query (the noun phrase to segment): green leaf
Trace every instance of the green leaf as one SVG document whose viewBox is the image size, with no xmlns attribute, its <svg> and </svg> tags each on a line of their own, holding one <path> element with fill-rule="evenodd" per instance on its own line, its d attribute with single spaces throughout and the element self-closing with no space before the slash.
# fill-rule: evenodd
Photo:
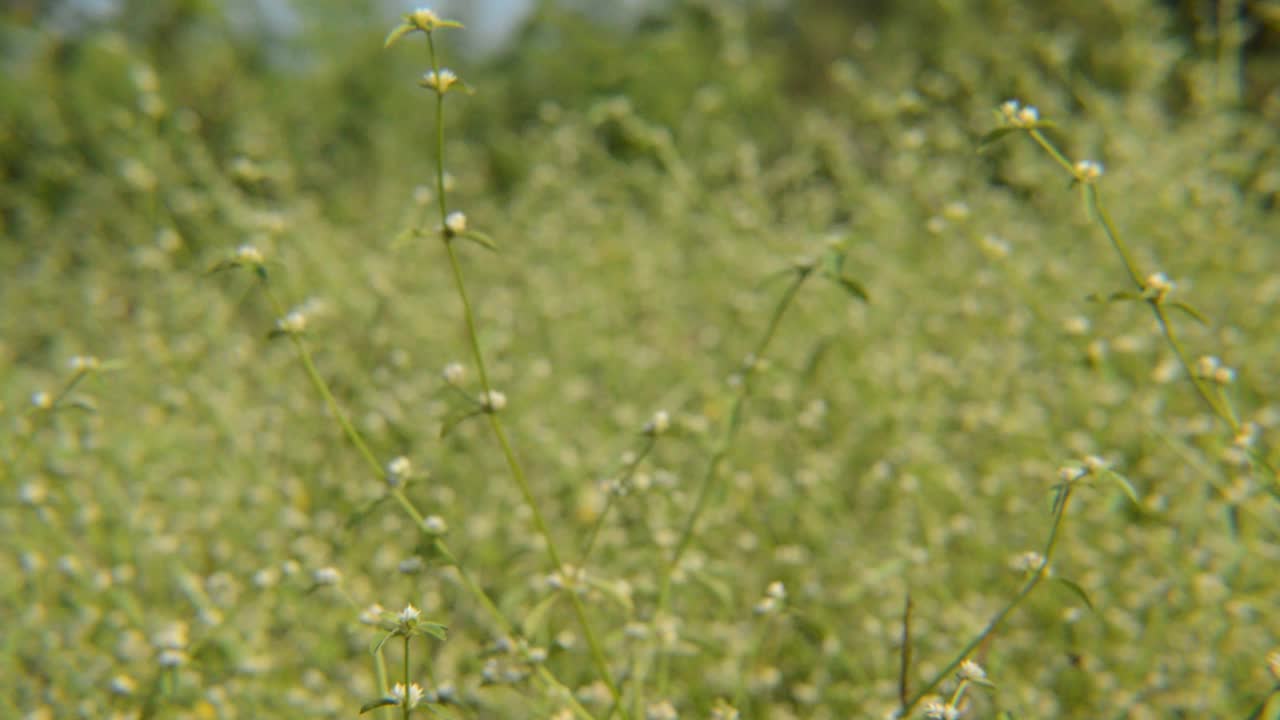
<svg viewBox="0 0 1280 720">
<path fill-rule="evenodd" d="M 238 263 L 232 260 L 222 260 L 210 267 L 205 273 L 207 275 L 213 275 L 238 266 Z"/>
<path fill-rule="evenodd" d="M 402 23 L 391 30 L 384 42 L 384 49 L 388 48 L 403 37 L 416 29 L 413 25 L 406 23 Z"/>
<path fill-rule="evenodd" d="M 825 254 L 823 260 L 825 273 L 834 278 L 838 278 L 842 276 L 845 259 L 845 253 L 835 249 L 833 249 Z"/>
<path fill-rule="evenodd" d="M 987 133 L 979 140 L 977 151 L 982 152 L 998 143 L 1011 134 L 1017 132 L 1021 128 L 1009 127 L 1000 127 Z"/>
<path fill-rule="evenodd" d="M 848 293 L 853 297 L 865 303 L 869 303 L 870 299 L 869 295 L 863 286 L 859 283 L 847 277 L 841 276 L 834 279 L 838 284 Z"/>
<path fill-rule="evenodd" d="M 1137 492 L 1129 480 L 1121 474 L 1111 470 L 1106 470 L 1101 474 L 1107 479 L 1119 485 L 1134 505 L 1140 507 L 1141 504 Z"/>
<path fill-rule="evenodd" d="M 359 713 L 362 715 L 372 710 L 383 707 L 394 706 L 398 704 L 396 700 L 392 698 L 381 698 L 376 700 L 368 702 L 361 706 Z"/>
<path fill-rule="evenodd" d="M 447 640 L 447 626 L 437 623 L 425 621 L 420 621 L 414 626 L 418 633 L 426 635 L 441 641 Z"/>
<path fill-rule="evenodd" d="M 389 495 L 384 495 L 367 503 L 362 507 L 356 510 L 348 519 L 345 525 L 346 529 L 351 529 L 363 522 L 373 511 L 390 497 Z"/>
<path fill-rule="evenodd" d="M 395 636 L 395 632 L 389 632 L 383 636 L 380 640 L 373 645 L 371 649 L 371 655 L 376 655 L 391 637 Z"/>
<path fill-rule="evenodd" d="M 1117 291 L 1105 296 L 1096 293 L 1086 296 L 1086 300 L 1091 302 L 1108 303 L 1123 301 L 1143 301 L 1144 299 L 1141 293 L 1130 291 Z"/>
<path fill-rule="evenodd" d="M 550 610 L 559 599 L 560 593 L 556 592 L 550 594 L 536 605 L 524 619 L 521 624 L 524 635 L 529 636 L 534 636 L 540 631 Z"/>
<path fill-rule="evenodd" d="M 439 437 L 444 438 L 459 425 L 463 422 L 484 412 L 481 410 L 473 410 L 459 415 L 451 419 L 447 419 L 441 428 Z"/>
<path fill-rule="evenodd" d="M 1165 306 L 1174 308 L 1183 312 L 1204 326 L 1209 326 L 1210 324 L 1203 314 L 1196 310 L 1185 302 L 1174 302 L 1172 303 L 1164 303 Z"/>
<path fill-rule="evenodd" d="M 1095 607 L 1085 590 L 1078 584 L 1068 579 L 1060 577 L 1053 577 L 1051 579 L 1067 588 L 1080 598 L 1092 612 L 1097 612 Z"/>
<path fill-rule="evenodd" d="M 491 237 L 484 233 L 473 230 L 469 230 L 461 234 L 461 237 L 476 243 L 490 251 L 497 252 L 497 245 Z"/>
</svg>

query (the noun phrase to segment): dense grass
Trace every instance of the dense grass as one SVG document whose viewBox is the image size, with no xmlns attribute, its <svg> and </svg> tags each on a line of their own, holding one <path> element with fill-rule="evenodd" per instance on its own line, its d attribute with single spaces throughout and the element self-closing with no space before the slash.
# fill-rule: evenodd
<svg viewBox="0 0 1280 720">
<path fill-rule="evenodd" d="M 432 33 L 441 59 L 476 91 L 445 96 L 446 203 L 438 204 L 435 95 L 413 84 L 430 65 L 420 32 L 382 51 L 385 27 L 317 15 L 278 58 L 225 38 L 213 17 L 137 17 L 119 30 L 60 40 L 14 16 L 6 19 L 0 258 L 0 451 L 3 462 L 0 717 L 351 717 L 401 679 L 402 646 L 360 619 L 372 602 L 448 626 L 447 639 L 413 638 L 409 672 L 445 717 L 732 717 L 886 717 L 940 676 L 939 701 L 956 690 L 950 667 L 970 642 L 994 689 L 965 685 L 966 717 L 1275 717 L 1280 494 L 1274 438 L 1280 419 L 1279 95 L 1249 72 L 1234 24 L 1186 29 L 1159 3 L 1107 2 L 1085 10 L 992 0 L 983 3 L 907 2 L 859 16 L 811 2 L 786 13 L 700 1 L 623 32 L 548 7 L 500 58 L 459 57 L 460 29 Z M 1054 123 L 1036 138 L 1024 128 L 977 152 L 1011 96 Z M 1151 311 L 1167 312 L 1188 361 L 1215 355 L 1235 375 L 1197 379 L 1183 367 Z M 1138 503 L 1103 471 L 1082 477 L 1062 504 L 1060 468 L 1097 456 L 1131 483 Z M 443 208 L 494 239 L 498 252 L 437 233 Z M 1137 270 L 1137 286 L 1087 202 L 1095 189 Z M 1176 283 L 1171 292 L 1110 303 L 1089 299 L 1147 287 L 1158 271 Z M 506 407 L 484 413 L 473 340 Z M 593 536 L 584 582 L 549 564 L 547 548 L 578 567 Z M 1106 164 L 1093 184 L 1071 184 L 1074 161 Z M 1047 580 L 1024 554 L 1043 551 L 1058 526 Z M 304 333 L 272 332 L 291 308 L 306 313 Z M 833 256 L 870 304 L 828 277 Z M 382 469 L 400 455 L 414 468 L 406 485 Z M 982 631 L 1023 588 L 1030 590 L 992 633 Z M 474 337 L 464 321 L 458 278 L 474 311 Z M 451 362 L 467 369 L 455 389 L 441 375 Z"/>
</svg>

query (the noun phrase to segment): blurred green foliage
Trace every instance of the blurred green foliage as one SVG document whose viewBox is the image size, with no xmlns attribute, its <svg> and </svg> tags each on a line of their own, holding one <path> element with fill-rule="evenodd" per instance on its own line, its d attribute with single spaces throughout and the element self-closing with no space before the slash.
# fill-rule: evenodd
<svg viewBox="0 0 1280 720">
<path fill-rule="evenodd" d="M 1068 593 L 1039 593 L 982 652 L 998 692 L 975 702 L 976 717 L 1241 717 L 1273 687 L 1263 657 L 1280 643 L 1274 616 L 1280 513 L 1264 482 L 1244 469 L 1137 308 L 1088 304 L 1086 295 L 1122 289 L 1125 277 L 1062 176 L 1029 142 L 974 152 L 1007 97 L 1036 104 L 1072 157 L 1103 160 L 1113 212 L 1147 267 L 1166 272 L 1212 323 L 1182 329 L 1188 345 L 1238 368 L 1237 407 L 1273 442 L 1280 420 L 1280 274 L 1280 92 L 1274 76 L 1276 26 L 1265 2 L 1237 4 L 1248 27 L 1234 35 L 1198 3 L 953 1 L 745 3 L 675 2 L 625 28 L 602 25 L 554 3 L 543 3 L 508 46 L 486 59 L 442 52 L 476 94 L 449 97 L 448 165 L 470 222 L 497 238 L 502 252 L 468 257 L 483 333 L 523 457 L 562 542 L 577 548 L 603 502 L 598 486 L 654 409 L 671 409 L 686 436 L 662 444 L 602 537 L 595 574 L 632 585 L 635 609 L 589 599 L 621 668 L 637 662 L 626 627 L 649 619 L 659 545 L 679 526 L 704 455 L 698 429 L 724 418 L 723 382 L 773 307 L 764 276 L 838 239 L 875 302 L 862 308 L 835 291 L 804 296 L 763 379 L 677 599 L 681 635 L 670 698 L 690 717 L 703 717 L 718 697 L 746 696 L 745 717 L 879 717 L 896 707 L 899 617 L 907 588 L 915 599 L 913 683 L 942 665 L 1017 587 L 1008 559 L 1042 544 L 1054 467 L 1086 453 L 1103 453 L 1139 485 L 1141 507 L 1105 490 L 1079 497 L 1056 569 L 1091 594 L 1096 614 Z M 556 699 L 483 683 L 487 622 L 401 519 L 388 512 L 347 524 L 379 492 L 311 391 L 287 346 L 266 339 L 274 318 L 249 277 L 204 273 L 245 241 L 261 247 L 283 294 L 315 311 L 309 332 L 321 369 L 381 455 L 407 454 L 433 475 L 410 492 L 453 526 L 453 541 L 509 616 L 521 618 L 547 594 L 535 536 L 480 429 L 465 425 L 442 440 L 438 428 L 453 412 L 438 369 L 465 356 L 454 297 L 433 242 L 396 242 L 406 227 L 426 223 L 432 169 L 430 104 L 415 83 L 427 62 L 419 43 L 382 51 L 387 23 L 372 3 L 308 2 L 295 35 L 236 25 L 217 3 L 133 1 L 116 22 L 53 32 L 39 4 L 15 5 L 0 20 L 0 415 L 4 459 L 0 596 L 13 625 L 0 642 L 0 717 L 347 717 L 375 692 L 367 651 L 372 639 L 340 596 L 308 588 L 307 572 L 333 564 L 355 603 L 415 604 L 451 629 L 431 663 L 433 680 L 454 683 L 466 703 L 456 717 L 551 717 Z M 588 691 L 593 675 L 559 608 L 542 637 L 557 677 Z M 88 353 L 111 363 L 67 396 L 93 411 L 33 412 L 31 394 L 60 388 L 69 357 Z M 169 621 L 190 623 L 193 654 L 172 688 L 162 687 L 150 638 Z M 795 609 L 754 651 L 752 606 L 772 580 L 785 580 Z M 425 574 L 399 573 L 400 561 L 427 555 Z"/>
</svg>

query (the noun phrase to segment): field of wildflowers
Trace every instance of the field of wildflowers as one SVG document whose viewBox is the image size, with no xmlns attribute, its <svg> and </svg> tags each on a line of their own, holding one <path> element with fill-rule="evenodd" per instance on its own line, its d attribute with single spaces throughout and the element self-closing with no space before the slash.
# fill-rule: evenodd
<svg viewBox="0 0 1280 720">
<path fill-rule="evenodd" d="M 88 20 L 21 2 L 0 13 L 0 490 L 0 718 L 719 718 L 1280 718 L 1280 94 L 1275 3 L 916 1 L 895 3 L 697 1 L 656 5 L 625 23 L 546 1 L 504 48 L 468 55 L 464 16 L 422 9 L 385 17 L 373 4 L 316 0 L 286 34 L 201 2 L 125 3 L 130 12 Z"/>
</svg>

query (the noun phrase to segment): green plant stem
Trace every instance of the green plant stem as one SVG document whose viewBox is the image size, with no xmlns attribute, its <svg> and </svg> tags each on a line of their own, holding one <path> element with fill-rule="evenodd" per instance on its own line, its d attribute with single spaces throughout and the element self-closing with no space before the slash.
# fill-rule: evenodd
<svg viewBox="0 0 1280 720">
<path fill-rule="evenodd" d="M 467 337 L 486 401 L 491 397 L 492 389 L 480 343 L 473 307 L 467 290 L 456 249 L 445 231 L 448 209 L 445 184 L 444 137 L 444 92 L 436 92 L 435 123 L 437 196 L 442 234 L 456 291 L 461 301 Z M 554 571 L 560 572 L 564 568 L 559 552 L 525 474 L 496 411 L 491 409 L 487 414 L 491 430 L 501 449 L 511 476 L 531 514 L 535 529 L 544 542 L 547 558 Z M 597 673 L 608 688 L 615 703 L 621 700 L 621 691 L 610 670 L 600 642 L 588 618 L 582 599 L 574 588 L 569 588 L 568 594 L 574 613 L 586 640 L 591 658 Z M 427 32 L 430 64 L 433 70 L 439 78 L 441 70 L 432 32 Z M 625 720 L 630 718 L 625 709 L 618 708 Z"/>
<path fill-rule="evenodd" d="M 615 504 L 616 493 L 608 492 L 605 507 L 600 511 L 590 532 L 581 554 L 580 567 L 586 568 L 600 532 L 610 511 Z M 634 477 L 640 465 L 652 451 L 656 444 L 656 435 L 648 435 L 644 444 L 633 460 L 626 465 L 622 475 L 617 481 L 619 487 L 625 487 Z"/>
<path fill-rule="evenodd" d="M 1176 332 L 1161 298 L 1153 297 L 1145 300 L 1157 322 L 1165 339 L 1201 400 L 1237 437 L 1242 431 L 1242 424 L 1225 397 L 1216 396 L 1205 380 L 1197 375 L 1189 355 Z M 1137 291 L 1141 293 L 1146 289 L 1143 275 L 1117 228 L 1103 204 L 1099 189 L 1093 182 L 1081 182 L 1082 192 L 1087 212 L 1097 221 L 1118 256 Z M 1054 161 L 1074 177 L 1078 174 L 1075 167 L 1060 149 L 1039 130 L 1033 128 L 1027 133 Z M 1277 469 L 1262 453 L 1250 448 L 1249 458 L 1269 474 L 1273 480 L 1277 478 Z"/>
<path fill-rule="evenodd" d="M 721 466 L 731 448 L 741 421 L 743 409 L 750 391 L 752 377 L 777 333 L 782 319 L 802 286 L 812 273 L 811 268 L 797 269 L 795 276 L 775 307 L 765 331 L 756 344 L 748 361 L 741 370 L 740 381 L 728 415 L 705 469 L 692 510 L 687 517 L 680 535 L 671 555 L 662 570 L 656 616 L 665 617 L 670 611 L 673 575 L 691 544 L 698 523 L 707 506 Z M 668 683 L 669 667 L 668 654 L 663 653 L 659 659 L 659 691 L 664 694 Z"/>
<path fill-rule="evenodd" d="M 411 685 L 410 656 L 410 637 L 406 634 L 403 638 L 403 683 L 405 694 L 405 700 L 401 703 L 402 717 L 403 720 L 408 720 L 410 713 L 410 707 L 407 700 L 409 696 Z"/>
<path fill-rule="evenodd" d="M 957 653 L 950 662 L 912 696 L 902 707 L 898 716 L 902 718 L 908 717 L 913 709 L 959 667 L 1003 622 L 1045 578 L 1059 537 L 1059 533 L 1073 488 L 1069 483 L 1063 486 L 1057 504 L 1040 566 L 1034 570 L 1016 595 L 1002 608 L 994 614 L 984 629 Z"/>
<path fill-rule="evenodd" d="M 47 407 L 37 407 L 29 409 L 26 415 L 26 421 L 33 423 L 37 415 L 42 420 L 51 418 L 57 410 L 59 406 L 69 395 L 74 388 L 93 371 L 87 369 L 79 369 L 72 376 L 53 397 Z M 33 425 L 27 428 L 27 432 L 18 438 L 17 446 L 5 461 L 6 473 L 11 476 L 16 476 L 16 466 L 22 460 L 30 446 L 36 433 L 41 429 L 39 425 Z"/>
</svg>

